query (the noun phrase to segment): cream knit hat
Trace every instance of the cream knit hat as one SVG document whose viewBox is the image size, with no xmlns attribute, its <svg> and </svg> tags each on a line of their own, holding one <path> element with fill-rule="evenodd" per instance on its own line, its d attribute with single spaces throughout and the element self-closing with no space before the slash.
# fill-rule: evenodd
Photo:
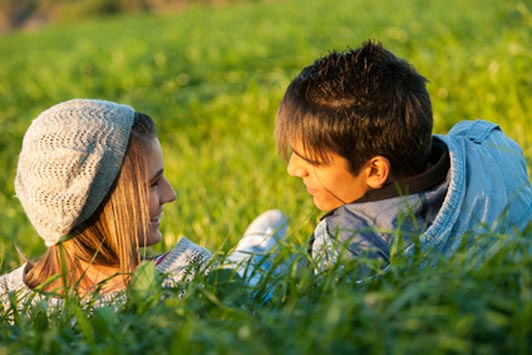
<svg viewBox="0 0 532 355">
<path fill-rule="evenodd" d="M 101 100 L 73 99 L 56 105 L 41 113 L 31 124 L 24 137 L 19 157 L 15 183 L 15 191 L 29 219 L 48 247 L 56 244 L 75 227 L 91 216 L 106 196 L 119 173 L 128 144 L 135 113 L 132 107 Z"/>
</svg>

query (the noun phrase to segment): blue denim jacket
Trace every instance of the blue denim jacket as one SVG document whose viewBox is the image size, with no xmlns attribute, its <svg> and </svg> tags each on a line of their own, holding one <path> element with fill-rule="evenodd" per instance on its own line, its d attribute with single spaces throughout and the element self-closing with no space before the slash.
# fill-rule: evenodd
<svg viewBox="0 0 532 355">
<path fill-rule="evenodd" d="M 355 258 L 359 256 L 382 259 L 387 265 L 391 246 L 400 234 L 407 254 L 411 253 L 416 243 L 426 255 L 436 253 L 446 256 L 452 254 L 461 243 L 464 235 L 479 235 L 486 232 L 494 233 L 522 233 L 532 221 L 532 190 L 523 153 L 520 147 L 505 135 L 497 125 L 486 121 L 461 121 L 446 135 L 434 135 L 449 148 L 450 168 L 445 181 L 430 189 L 413 194 L 374 201 L 350 203 L 340 207 L 328 214 L 316 227 L 311 248 L 312 257 L 316 259 L 318 268 L 327 268 L 339 258 Z"/>
</svg>

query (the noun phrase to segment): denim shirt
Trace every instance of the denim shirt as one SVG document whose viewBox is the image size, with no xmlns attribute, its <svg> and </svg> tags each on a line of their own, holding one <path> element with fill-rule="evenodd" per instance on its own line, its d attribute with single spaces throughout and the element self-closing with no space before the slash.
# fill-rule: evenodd
<svg viewBox="0 0 532 355">
<path fill-rule="evenodd" d="M 434 139 L 444 143 L 449 152 L 450 166 L 446 179 L 432 188 L 412 194 L 373 201 L 358 201 L 342 206 L 327 214 L 316 227 L 310 249 L 319 269 L 326 269 L 336 262 L 360 257 L 380 259 L 384 266 L 388 265 L 390 252 L 399 235 L 406 253 L 413 253 L 416 244 L 426 256 L 435 254 L 447 256 L 456 251 L 465 235 L 480 235 L 484 233 L 522 233 L 532 223 L 532 190 L 523 153 L 520 147 L 503 133 L 498 125 L 482 120 L 460 122 L 446 135 L 435 135 Z"/>
</svg>

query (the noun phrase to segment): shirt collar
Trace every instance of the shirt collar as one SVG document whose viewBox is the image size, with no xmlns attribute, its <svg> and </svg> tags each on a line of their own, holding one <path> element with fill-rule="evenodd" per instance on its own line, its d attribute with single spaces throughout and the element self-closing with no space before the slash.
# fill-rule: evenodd
<svg viewBox="0 0 532 355">
<path fill-rule="evenodd" d="M 429 158 L 429 168 L 417 175 L 399 180 L 389 182 L 379 189 L 371 190 L 367 191 L 362 197 L 351 203 L 362 203 L 381 200 L 418 193 L 427 190 L 436 186 L 446 179 L 450 166 L 450 160 L 448 148 L 443 141 L 436 137 L 433 137 L 431 154 Z M 322 219 L 332 214 L 335 210 L 333 210 L 323 215 Z"/>
</svg>

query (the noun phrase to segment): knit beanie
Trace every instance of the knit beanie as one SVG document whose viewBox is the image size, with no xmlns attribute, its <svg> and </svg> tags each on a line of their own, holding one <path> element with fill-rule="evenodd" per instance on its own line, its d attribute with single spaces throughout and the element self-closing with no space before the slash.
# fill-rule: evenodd
<svg viewBox="0 0 532 355">
<path fill-rule="evenodd" d="M 102 100 L 74 99 L 56 105 L 41 113 L 31 124 L 24 136 L 18 162 L 15 184 L 15 191 L 32 225 L 48 247 L 55 245 L 76 226 L 90 217 L 105 198 L 119 173 L 128 144 L 135 113 L 132 107 Z"/>
</svg>

